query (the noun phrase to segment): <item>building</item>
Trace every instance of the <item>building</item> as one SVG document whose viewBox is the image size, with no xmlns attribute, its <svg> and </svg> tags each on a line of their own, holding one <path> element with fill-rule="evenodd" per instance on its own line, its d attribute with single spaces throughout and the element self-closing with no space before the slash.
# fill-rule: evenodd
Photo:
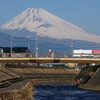
<svg viewBox="0 0 100 100">
<path fill-rule="evenodd" d="M 30 54 L 30 49 L 27 47 L 12 47 L 12 55 L 11 52 L 11 47 L 2 47 L 3 51 L 3 57 L 25 57 L 27 53 L 27 56 L 29 52 Z"/>
<path fill-rule="evenodd" d="M 98 57 L 96 58 L 100 58 L 100 49 L 92 49 L 92 52 L 95 58 Z"/>
<path fill-rule="evenodd" d="M 73 57 L 93 57 L 93 55 L 92 50 L 86 50 L 80 49 L 78 50 L 73 50 Z"/>
</svg>

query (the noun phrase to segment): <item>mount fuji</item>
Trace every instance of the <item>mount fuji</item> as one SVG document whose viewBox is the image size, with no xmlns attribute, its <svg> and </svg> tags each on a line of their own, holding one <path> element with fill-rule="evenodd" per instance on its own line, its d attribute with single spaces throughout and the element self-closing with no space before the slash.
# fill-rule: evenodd
<svg viewBox="0 0 100 100">
<path fill-rule="evenodd" d="M 52 39 L 55 40 L 61 40 L 72 39 L 78 41 L 85 41 L 86 44 L 86 41 L 94 43 L 100 43 L 100 36 L 95 34 L 90 33 L 77 26 L 62 19 L 56 16 L 41 8 L 29 8 L 27 9 L 23 12 L 11 20 L 4 24 L 5 25 L 0 26 L 0 31 L 8 34 L 12 36 L 21 37 L 26 37 L 28 38 L 33 37 L 37 35 L 39 37 L 44 38 L 48 38 L 52 40 Z"/>
</svg>

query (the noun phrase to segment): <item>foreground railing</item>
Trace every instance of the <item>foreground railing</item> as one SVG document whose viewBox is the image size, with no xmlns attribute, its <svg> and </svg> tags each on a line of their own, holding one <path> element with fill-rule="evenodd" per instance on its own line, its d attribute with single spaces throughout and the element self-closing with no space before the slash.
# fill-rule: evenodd
<svg viewBox="0 0 100 100">
<path fill-rule="evenodd" d="M 52 52 L 54 53 L 36 53 L 38 54 L 34 53 L 0 53 L 0 57 L 3 58 L 28 58 L 39 57 L 43 57 L 41 58 L 45 57 L 50 58 L 48 57 L 57 58 L 73 58 L 71 57 L 78 58 L 100 58 L 100 54 L 90 54 L 86 53 L 82 54 L 78 53 L 72 54 L 74 53 L 56 53 Z"/>
</svg>

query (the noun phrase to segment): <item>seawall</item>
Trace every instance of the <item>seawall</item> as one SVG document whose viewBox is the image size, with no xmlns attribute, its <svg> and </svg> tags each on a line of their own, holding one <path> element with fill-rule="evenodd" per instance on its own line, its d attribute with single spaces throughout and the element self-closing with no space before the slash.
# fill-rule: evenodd
<svg viewBox="0 0 100 100">
<path fill-rule="evenodd" d="M 89 67 L 84 67 L 77 77 L 76 79 L 78 80 L 81 79 L 81 81 L 78 86 L 78 87 L 82 89 L 91 90 L 100 91 L 100 66 L 87 66 Z"/>
</svg>

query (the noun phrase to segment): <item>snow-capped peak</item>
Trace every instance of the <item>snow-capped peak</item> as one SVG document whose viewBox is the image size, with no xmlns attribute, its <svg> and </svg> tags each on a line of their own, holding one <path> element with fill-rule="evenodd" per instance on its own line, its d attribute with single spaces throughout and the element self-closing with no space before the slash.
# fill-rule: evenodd
<svg viewBox="0 0 100 100">
<path fill-rule="evenodd" d="M 20 29 L 25 28 L 30 31 L 32 32 L 34 27 L 35 27 L 42 24 L 44 21 L 41 17 L 40 12 L 44 9 L 39 8 L 39 9 L 32 8 L 28 8 L 28 9 L 24 11 L 24 12 L 17 16 L 13 19 L 6 23 L 2 26 L 2 29 Z"/>
<path fill-rule="evenodd" d="M 27 9 L 19 15 L 14 18 L 0 27 L 1 29 L 6 30 L 16 30 L 16 32 L 18 28 L 18 31 L 24 29 L 25 29 L 32 33 L 33 32 L 34 34 L 34 32 L 38 34 L 40 36 L 47 36 L 52 38 L 61 39 L 67 39 L 67 38 L 79 40 L 83 40 L 95 42 L 99 42 L 100 44 L 100 36 L 93 34 L 91 34 L 87 32 L 79 27 L 68 22 L 56 16 L 41 8 L 29 8 Z M 27 35 L 27 38 L 29 35 L 31 34 Z M 18 32 L 15 33 L 18 34 Z"/>
<path fill-rule="evenodd" d="M 0 27 L 3 29 L 21 29 L 25 28 L 31 32 L 32 32 L 35 30 L 33 29 L 39 27 L 44 26 L 49 27 L 50 25 L 57 26 L 57 24 L 61 24 L 65 25 L 63 24 L 67 25 L 65 24 L 71 24 L 66 26 L 69 28 L 70 28 L 72 27 L 73 29 L 73 26 L 74 25 L 61 19 L 57 17 L 52 14 L 41 8 L 29 8 L 27 9 L 19 15 L 14 18 Z"/>
</svg>

